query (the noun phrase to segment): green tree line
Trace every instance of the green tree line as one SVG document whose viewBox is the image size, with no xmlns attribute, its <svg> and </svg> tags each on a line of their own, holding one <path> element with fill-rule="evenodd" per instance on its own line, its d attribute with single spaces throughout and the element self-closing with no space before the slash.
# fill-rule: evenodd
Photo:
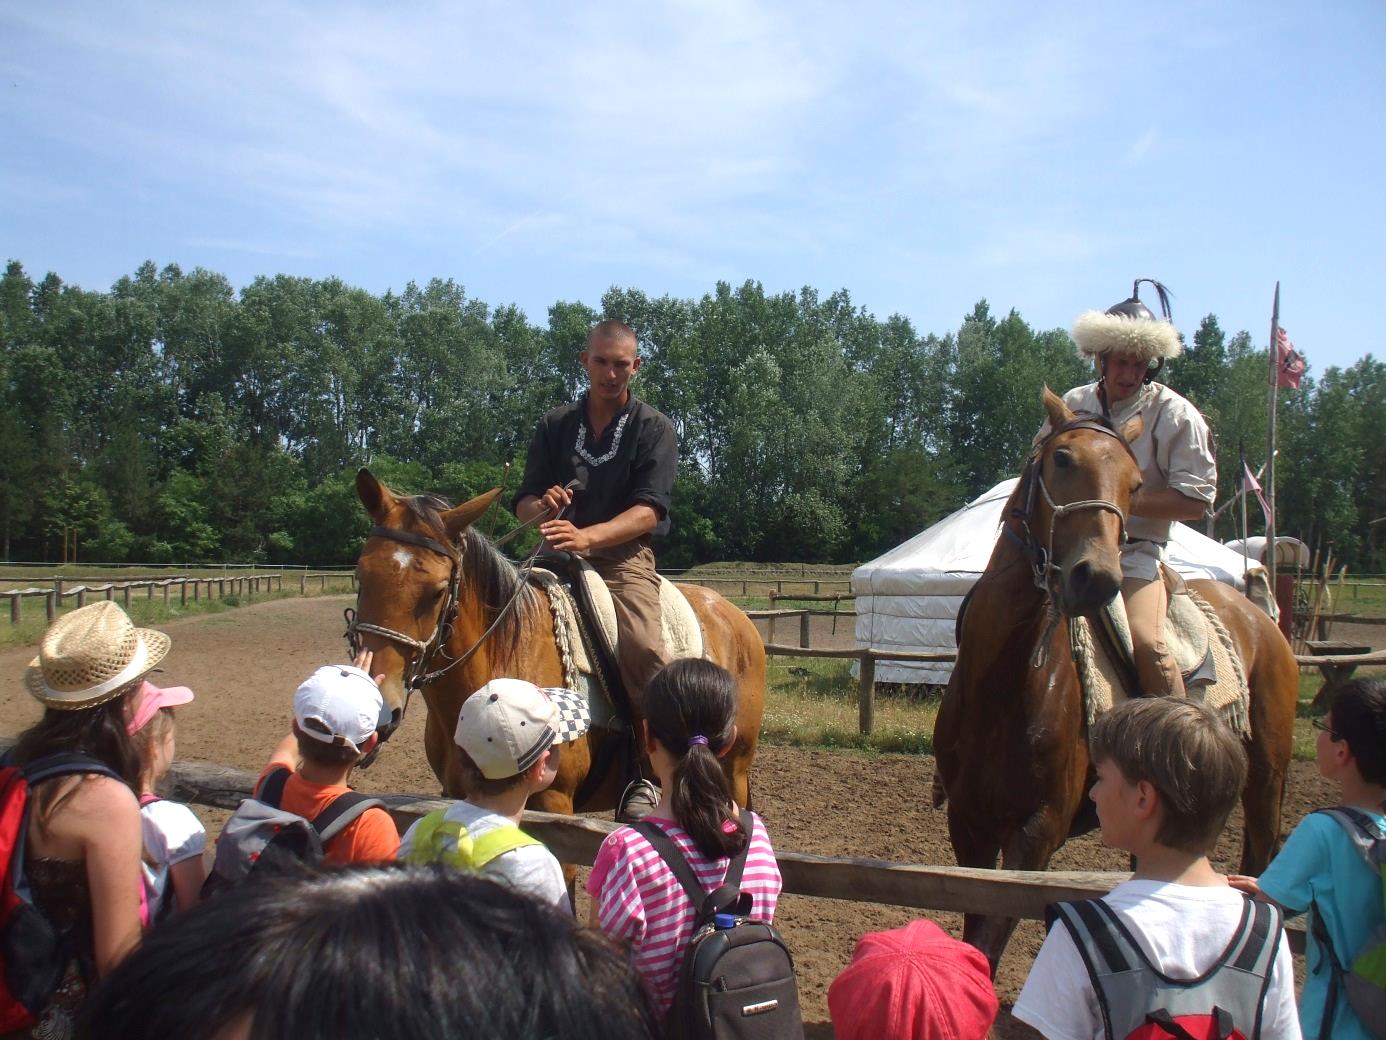
<svg viewBox="0 0 1386 1040">
<path fill-rule="evenodd" d="M 12 260 L 0 281 L 0 543 L 5 559 L 56 560 L 65 530 L 75 530 L 81 558 L 101 561 L 350 563 L 368 526 L 352 490 L 354 471 L 364 463 L 395 488 L 461 499 L 518 475 L 532 428 L 543 411 L 581 391 L 580 353 L 589 325 L 604 316 L 625 321 L 638 332 L 643 360 L 635 391 L 671 416 L 679 436 L 682 459 L 662 562 L 671 566 L 715 559 L 840 561 L 866 559 L 908 537 L 1019 469 L 1041 416 L 1040 387 L 1067 388 L 1093 378 L 1062 330 L 1035 330 L 1015 310 L 997 317 L 982 300 L 953 332 L 924 334 L 899 314 L 879 321 L 842 291 L 767 294 L 758 282 L 717 286 L 696 301 L 613 287 L 594 308 L 559 301 L 538 326 L 514 306 L 490 307 L 449 279 L 376 295 L 333 278 L 261 277 L 237 292 L 222 274 L 146 263 L 102 293 L 66 284 L 53 272 L 36 281 Z M 1280 530 L 1327 543 L 1355 569 L 1386 570 L 1370 521 L 1386 514 L 1386 468 L 1376 440 L 1386 424 L 1386 369 L 1370 356 L 1281 395 Z M 1199 405 L 1214 427 L 1220 462 L 1220 502 L 1235 491 L 1242 444 L 1255 469 L 1264 456 L 1267 418 L 1266 354 L 1244 331 L 1228 337 L 1209 314 L 1164 378 Z M 499 534 L 514 523 L 500 511 L 486 522 Z M 1236 534 L 1231 512 L 1218 523 L 1220 538 Z"/>
</svg>

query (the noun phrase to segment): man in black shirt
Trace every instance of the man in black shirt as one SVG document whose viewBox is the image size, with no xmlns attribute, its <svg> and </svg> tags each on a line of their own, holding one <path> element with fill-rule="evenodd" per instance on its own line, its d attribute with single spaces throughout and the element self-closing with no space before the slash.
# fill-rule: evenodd
<svg viewBox="0 0 1386 1040">
<path fill-rule="evenodd" d="M 668 512 L 677 464 L 677 444 L 670 419 L 630 394 L 629 384 L 640 365 L 636 335 L 627 325 L 609 319 L 595 325 L 579 358 L 589 378 L 589 390 L 577 401 L 550 410 L 540 420 L 529 447 L 524 476 L 512 506 L 521 522 L 549 510 L 551 516 L 538 529 L 551 547 L 585 557 L 611 589 L 619 633 L 619 669 L 634 712 L 639 718 L 645 684 L 668 660 L 662 634 L 658 579 L 650 543 L 652 534 L 669 530 Z M 623 800 L 624 816 L 638 815 L 637 802 L 649 800 L 653 788 L 648 784 L 637 794 L 629 790 Z M 576 477 L 585 487 L 572 494 L 564 486 Z M 557 519 L 571 504 L 571 519 Z"/>
</svg>

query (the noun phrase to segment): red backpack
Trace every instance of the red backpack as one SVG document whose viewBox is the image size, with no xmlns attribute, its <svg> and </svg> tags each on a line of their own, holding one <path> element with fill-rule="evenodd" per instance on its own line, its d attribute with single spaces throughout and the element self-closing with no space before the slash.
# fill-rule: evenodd
<svg viewBox="0 0 1386 1040">
<path fill-rule="evenodd" d="M 0 767 L 0 873 L 0 1035 L 33 1026 L 61 981 L 64 968 L 76 954 L 34 903 L 25 868 L 25 850 L 32 788 L 45 781 L 74 774 L 98 774 L 118 780 L 124 779 L 97 759 L 78 753 L 63 753 L 44 757 L 22 767 L 7 765 Z"/>
</svg>

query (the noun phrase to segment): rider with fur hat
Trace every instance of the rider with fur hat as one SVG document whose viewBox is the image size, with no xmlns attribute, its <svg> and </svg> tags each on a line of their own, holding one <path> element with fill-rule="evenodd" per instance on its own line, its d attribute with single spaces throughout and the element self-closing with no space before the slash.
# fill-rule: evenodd
<svg viewBox="0 0 1386 1040">
<path fill-rule="evenodd" d="M 1102 312 L 1087 311 L 1077 317 L 1070 333 L 1080 355 L 1093 361 L 1099 375 L 1097 382 L 1072 389 L 1063 398 L 1070 409 L 1105 415 L 1120 429 L 1139 416 L 1143 421 L 1144 431 L 1130 444 L 1144 481 L 1132 500 L 1121 555 L 1123 579 L 1122 591 L 1134 645 L 1139 682 L 1146 694 L 1184 696 L 1183 680 L 1165 644 L 1163 635 L 1168 599 L 1159 571 L 1173 521 L 1199 521 L 1213 502 L 1217 485 L 1216 464 L 1209 428 L 1197 408 L 1171 388 L 1154 380 L 1167 360 L 1182 353 L 1183 343 L 1170 318 L 1168 290 L 1158 281 L 1136 279 L 1131 297 Z M 1158 319 L 1139 298 L 1140 282 L 1149 282 L 1157 293 L 1162 313 Z"/>
</svg>

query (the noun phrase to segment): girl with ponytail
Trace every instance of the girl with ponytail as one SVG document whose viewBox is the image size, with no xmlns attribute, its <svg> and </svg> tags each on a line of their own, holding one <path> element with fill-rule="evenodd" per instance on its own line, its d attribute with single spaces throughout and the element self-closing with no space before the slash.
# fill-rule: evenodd
<svg viewBox="0 0 1386 1040">
<path fill-rule="evenodd" d="M 643 820 L 661 829 L 680 849 L 708 893 L 721 886 L 731 858 L 745 851 L 747 859 L 739 887 L 752 895 L 752 918 L 771 923 L 782 881 L 764 824 L 754 813 L 746 813 L 750 832 L 741 823 L 742 812 L 733 800 L 720 760 L 732 747 L 737 737 L 735 680 L 725 669 L 702 659 L 683 659 L 666 666 L 652 678 L 643 695 L 643 734 L 651 765 L 662 786 L 658 806 Z M 586 887 L 592 899 L 590 922 L 614 938 L 629 942 L 633 961 L 662 1016 L 672 1001 L 683 952 L 690 939 L 697 910 L 673 873 L 647 839 L 632 827 L 620 827 L 609 835 L 601 847 Z"/>
</svg>

